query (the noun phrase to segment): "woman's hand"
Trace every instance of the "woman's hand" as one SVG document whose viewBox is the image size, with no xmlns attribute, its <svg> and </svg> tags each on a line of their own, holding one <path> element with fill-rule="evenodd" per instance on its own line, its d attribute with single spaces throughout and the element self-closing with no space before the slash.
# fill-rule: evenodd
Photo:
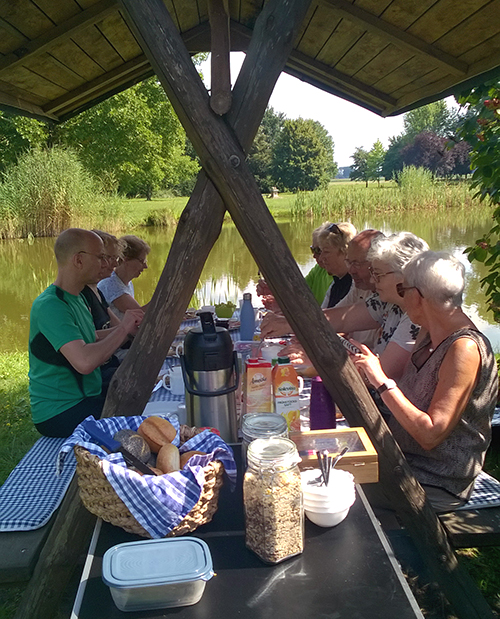
<svg viewBox="0 0 500 619">
<path fill-rule="evenodd" d="M 377 388 L 388 380 L 388 378 L 382 369 L 379 358 L 371 352 L 369 348 L 353 339 L 348 340 L 351 342 L 361 350 L 361 353 L 353 354 L 349 353 L 352 360 L 357 369 L 365 376 L 373 387 Z"/>
<path fill-rule="evenodd" d="M 264 317 L 260 326 L 262 338 L 269 337 L 278 337 L 293 332 L 285 317 L 281 315 L 274 314 L 273 312 L 269 312 Z"/>
</svg>

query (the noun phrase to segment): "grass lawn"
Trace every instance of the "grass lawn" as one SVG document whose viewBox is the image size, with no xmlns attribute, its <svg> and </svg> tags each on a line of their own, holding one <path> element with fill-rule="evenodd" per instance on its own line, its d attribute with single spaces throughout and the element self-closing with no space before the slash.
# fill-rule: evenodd
<svg viewBox="0 0 500 619">
<path fill-rule="evenodd" d="M 31 422 L 28 392 L 28 355 L 24 352 L 0 354 L 0 485 L 4 481 L 16 464 L 39 437 Z M 500 614 L 500 548 L 492 547 L 479 549 L 465 549 L 458 552 L 463 561 L 493 609 Z M 0 587 L 0 619 L 12 619 L 24 589 L 23 585 Z M 491 474 L 500 479 L 500 449 L 497 444 L 496 449 L 488 453 L 485 469 Z"/>
</svg>

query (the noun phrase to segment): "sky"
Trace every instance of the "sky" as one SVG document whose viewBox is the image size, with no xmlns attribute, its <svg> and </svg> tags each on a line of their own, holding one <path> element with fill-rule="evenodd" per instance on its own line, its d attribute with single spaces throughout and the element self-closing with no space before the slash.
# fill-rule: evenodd
<svg viewBox="0 0 500 619">
<path fill-rule="evenodd" d="M 278 112 L 283 112 L 287 118 L 294 119 L 300 117 L 319 121 L 333 138 L 334 144 L 334 157 L 339 167 L 349 166 L 353 163 L 350 158 L 357 146 L 369 150 L 379 138 L 386 149 L 389 144 L 389 139 L 401 133 L 403 129 L 403 115 L 389 118 L 383 118 L 357 105 L 323 91 L 282 72 L 277 82 L 269 103 Z M 233 86 L 244 59 L 244 53 L 231 53 L 231 81 Z M 210 58 L 200 65 L 206 87 L 210 88 Z"/>
</svg>

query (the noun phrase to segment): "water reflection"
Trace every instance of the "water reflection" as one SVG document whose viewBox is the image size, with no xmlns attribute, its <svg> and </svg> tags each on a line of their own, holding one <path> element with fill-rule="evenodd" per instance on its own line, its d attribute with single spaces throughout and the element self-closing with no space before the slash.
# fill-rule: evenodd
<svg viewBox="0 0 500 619">
<path fill-rule="evenodd" d="M 370 227 L 380 229 L 386 233 L 403 230 L 410 230 L 425 239 L 432 249 L 444 249 L 452 252 L 465 263 L 467 271 L 467 285 L 465 295 L 466 310 L 476 323 L 489 337 L 496 351 L 500 351 L 500 325 L 494 324 L 478 282 L 486 273 L 484 266 L 476 263 L 470 266 L 462 251 L 486 232 L 491 227 L 491 209 L 484 208 L 469 211 L 455 209 L 439 212 L 386 213 L 366 219 L 353 217 L 353 223 L 359 229 Z M 2 326 L 1 350 L 27 349 L 29 311 L 33 299 L 55 279 L 56 266 L 53 254 L 53 239 L 35 239 L 31 242 L 26 240 L 4 241 L 0 243 L 0 266 L 3 274 L 0 283 L 0 319 Z M 227 300 L 237 302 L 244 290 L 253 291 L 258 277 L 258 268 L 233 223 L 226 223 L 221 235 L 209 256 L 193 299 L 193 305 L 211 304 Z M 150 299 L 168 254 L 175 230 L 144 229 L 132 231 L 144 238 L 151 246 L 152 250 L 148 257 L 149 268 L 134 282 L 137 300 L 142 304 Z M 302 272 L 306 273 L 314 264 L 309 248 L 312 231 L 321 221 L 279 222 L 280 229 Z"/>
</svg>

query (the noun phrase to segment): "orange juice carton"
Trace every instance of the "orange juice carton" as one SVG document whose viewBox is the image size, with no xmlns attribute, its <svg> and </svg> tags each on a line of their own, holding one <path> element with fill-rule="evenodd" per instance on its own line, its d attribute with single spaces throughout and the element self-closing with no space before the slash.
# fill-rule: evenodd
<svg viewBox="0 0 500 619">
<path fill-rule="evenodd" d="M 273 376 L 274 412 L 283 416 L 286 419 L 289 431 L 300 431 L 300 400 L 299 396 L 303 383 L 302 379 L 298 376 L 294 367 L 289 361 L 289 357 L 280 357 L 272 372 Z"/>
<path fill-rule="evenodd" d="M 246 360 L 243 394 L 243 414 L 247 413 L 272 412 L 273 408 L 272 391 L 272 368 L 271 363 L 262 359 L 250 358 Z"/>
</svg>

